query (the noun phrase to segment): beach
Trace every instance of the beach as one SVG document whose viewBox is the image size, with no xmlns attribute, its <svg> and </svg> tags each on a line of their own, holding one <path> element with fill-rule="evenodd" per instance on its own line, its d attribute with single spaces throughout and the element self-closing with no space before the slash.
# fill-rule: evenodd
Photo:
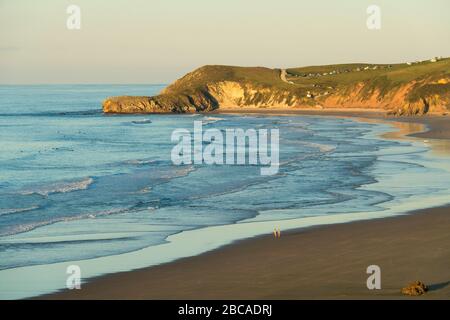
<svg viewBox="0 0 450 320">
<path fill-rule="evenodd" d="M 390 116 L 386 114 L 386 110 L 381 109 L 353 108 L 333 108 L 320 110 L 316 108 L 301 110 L 278 108 L 280 109 L 269 109 L 241 108 L 234 108 L 230 109 L 222 109 L 216 113 L 245 114 L 270 114 L 274 115 L 278 114 L 293 115 L 344 117 L 360 119 L 369 119 L 379 121 L 395 122 L 408 124 L 411 125 L 402 132 L 403 135 L 410 135 L 415 137 L 435 139 L 450 139 L 450 115 L 431 114 L 424 116 Z M 419 132 L 412 132 L 418 129 Z"/>
<path fill-rule="evenodd" d="M 279 240 L 270 235 L 242 241 L 209 253 L 150 268 L 101 277 L 83 286 L 81 290 L 66 291 L 41 297 L 45 299 L 389 299 L 404 298 L 399 291 L 410 282 L 420 280 L 429 285 L 431 291 L 419 298 L 450 299 L 450 233 L 450 208 L 437 208 L 425 210 L 406 216 L 319 227 L 282 234 Z M 381 267 L 382 289 L 370 291 L 366 286 L 366 268 L 373 263 Z"/>
<path fill-rule="evenodd" d="M 359 299 L 450 299 L 450 207 L 441 207 L 415 211 L 400 216 L 299 229 L 282 233 L 281 238 L 276 239 L 270 234 L 238 241 L 218 249 L 195 256 L 156 266 L 98 277 L 83 285 L 82 290 L 67 290 L 39 297 L 45 299 L 348 299 L 352 298 Z M 432 116 L 408 118 L 388 118 L 375 112 L 332 111 L 324 113 L 320 111 L 307 111 L 300 114 L 341 116 L 378 121 L 393 121 L 412 125 L 405 125 L 403 134 L 412 134 L 423 139 L 448 139 L 450 135 L 450 124 L 447 117 Z M 400 292 L 401 288 L 416 280 L 422 281 L 429 286 L 429 292 L 420 297 L 405 297 Z M 366 267 L 377 264 L 381 269 L 381 290 L 368 290 L 366 286 Z M 425 132 L 408 132 L 408 128 L 416 128 L 418 123 L 429 130 Z M 446 145 L 449 140 L 432 140 Z M 277 109 L 274 113 L 286 113 Z"/>
<path fill-rule="evenodd" d="M 244 314 L 272 317 L 272 304 L 261 300 L 294 300 L 292 308 L 300 313 L 296 300 L 405 299 L 450 299 L 450 44 L 448 40 L 450 1 L 418 2 L 406 8 L 385 0 L 381 4 L 323 1 L 216 1 L 151 1 L 135 3 L 116 1 L 106 7 L 102 1 L 44 2 L 38 6 L 22 1 L 0 0 L 3 37 L 0 46 L 0 291 L 0 300 L 156 300 L 156 313 L 170 313 L 166 305 L 181 305 L 177 316 L 212 317 L 222 311 L 201 300 L 231 301 L 224 315 L 243 315 L 240 300 L 256 300 Z M 270 308 L 270 314 L 256 310 L 261 305 Z M 187 300 L 199 300 L 192 309 Z"/>
</svg>

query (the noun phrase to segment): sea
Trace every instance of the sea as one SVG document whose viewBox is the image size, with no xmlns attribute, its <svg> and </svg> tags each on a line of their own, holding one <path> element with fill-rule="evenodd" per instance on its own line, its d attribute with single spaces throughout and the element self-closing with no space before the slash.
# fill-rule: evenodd
<svg viewBox="0 0 450 320">
<path fill-rule="evenodd" d="M 450 202 L 450 162 L 447 156 L 433 153 L 428 141 L 417 139 L 388 140 L 383 134 L 395 130 L 392 124 L 381 122 L 367 122 L 343 117 L 247 114 L 191 114 L 107 115 L 102 113 L 101 104 L 106 97 L 120 95 L 156 95 L 166 85 L 6 85 L 0 86 L 0 298 L 13 299 L 29 297 L 56 291 L 66 288 L 67 266 L 80 266 L 83 283 L 96 276 L 141 268 L 199 254 L 242 239 L 272 233 L 274 229 L 284 230 L 397 215 L 419 208 L 442 205 Z M 204 129 L 279 129 L 279 169 L 277 175 L 261 176 L 260 166 L 252 164 L 172 164 L 171 152 L 175 144 L 170 138 L 175 129 L 193 130 L 194 121 L 202 121 Z"/>
</svg>

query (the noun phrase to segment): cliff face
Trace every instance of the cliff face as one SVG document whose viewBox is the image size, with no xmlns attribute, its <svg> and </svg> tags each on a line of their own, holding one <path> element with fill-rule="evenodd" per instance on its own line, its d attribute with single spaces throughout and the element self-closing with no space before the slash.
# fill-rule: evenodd
<svg viewBox="0 0 450 320">
<path fill-rule="evenodd" d="M 401 115 L 413 115 L 431 112 L 445 113 L 450 109 L 450 58 L 433 63 L 423 62 L 415 66 L 401 65 L 390 66 L 380 65 L 366 65 L 363 69 L 354 65 L 341 65 L 283 70 L 263 68 L 248 68 L 221 66 L 206 66 L 189 73 L 166 88 L 160 95 L 152 97 L 135 97 L 125 96 L 107 98 L 102 105 L 105 113 L 172 113 L 205 112 L 218 109 L 261 108 L 279 109 L 294 108 L 370 108 L 383 109 L 392 114 Z"/>
<path fill-rule="evenodd" d="M 183 96 L 177 97 L 165 96 L 160 96 L 152 97 L 128 96 L 110 97 L 103 101 L 103 111 L 106 113 L 181 113 L 196 112 L 197 108 L 190 102 L 189 98 Z"/>
</svg>

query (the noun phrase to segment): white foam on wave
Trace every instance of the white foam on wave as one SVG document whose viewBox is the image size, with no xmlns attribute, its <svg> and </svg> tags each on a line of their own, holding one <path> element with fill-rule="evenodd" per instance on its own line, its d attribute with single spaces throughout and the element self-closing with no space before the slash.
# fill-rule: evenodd
<svg viewBox="0 0 450 320">
<path fill-rule="evenodd" d="M 94 179 L 90 177 L 81 180 L 73 181 L 65 181 L 52 183 L 48 185 L 40 187 L 28 189 L 21 192 L 22 195 L 38 194 L 43 196 L 47 196 L 51 194 L 60 193 L 65 193 L 82 190 L 86 190 L 94 181 Z"/>
<path fill-rule="evenodd" d="M 334 151 L 336 148 L 336 146 L 329 145 L 317 143 L 301 141 L 294 141 L 290 140 L 289 142 L 292 144 L 296 144 L 301 145 L 308 147 L 313 147 L 311 148 L 319 149 L 320 152 L 322 152 L 326 153 Z"/>
<path fill-rule="evenodd" d="M 146 194 L 151 192 L 152 188 L 150 187 L 145 187 L 141 189 L 136 193 L 142 194 Z"/>
<path fill-rule="evenodd" d="M 173 261 L 181 258 L 193 256 L 230 244 L 240 239 L 249 238 L 264 234 L 272 235 L 274 225 L 285 231 L 315 226 L 344 223 L 355 221 L 367 220 L 400 215 L 405 212 L 420 208 L 446 204 L 450 201 L 447 195 L 425 198 L 419 197 L 413 202 L 398 203 L 385 211 L 359 212 L 307 217 L 277 221 L 268 221 L 248 222 L 226 225 L 215 226 L 185 231 L 169 236 L 165 243 L 126 253 L 90 259 L 63 262 L 44 265 L 27 266 L 11 269 L 0 270 L 0 299 L 17 299 L 30 297 L 52 292 L 65 288 L 67 266 L 72 265 L 78 265 L 83 271 L 83 281 L 103 275 L 139 269 Z M 41 277 L 35 275 L 46 275 Z"/>
<path fill-rule="evenodd" d="M 27 232 L 35 229 L 41 227 L 61 222 L 67 222 L 85 219 L 96 219 L 94 218 L 105 216 L 127 212 L 129 211 L 129 208 L 116 208 L 118 209 L 113 209 L 101 211 L 93 212 L 86 213 L 74 216 L 64 217 L 60 217 L 47 220 L 43 221 L 29 223 L 17 225 L 10 229 L 6 232 L 0 234 L 0 236 L 10 236 L 15 234 Z"/>
<path fill-rule="evenodd" d="M 134 124 L 148 124 L 153 122 L 149 119 L 144 119 L 142 120 L 135 120 L 131 122 Z"/>
<path fill-rule="evenodd" d="M 156 160 L 148 160 L 132 159 L 134 160 L 129 160 L 125 161 L 125 163 L 135 165 L 144 165 L 151 164 L 156 162 Z"/>
<path fill-rule="evenodd" d="M 203 125 L 204 124 L 209 124 L 214 123 L 216 122 L 225 120 L 225 119 L 217 117 L 208 117 L 210 116 L 202 118 Z"/>
<path fill-rule="evenodd" d="M 18 213 L 31 211 L 39 208 L 39 206 L 31 206 L 33 207 L 21 208 L 1 208 L 0 211 L 0 216 L 5 215 Z"/>
<path fill-rule="evenodd" d="M 337 148 L 334 146 L 329 145 L 314 143 L 309 143 L 310 146 L 317 148 L 321 151 L 319 152 L 324 152 L 324 153 L 333 151 Z"/>
<path fill-rule="evenodd" d="M 384 210 L 380 211 L 358 212 L 305 217 L 287 220 L 271 221 L 244 221 L 234 224 L 209 227 L 185 231 L 169 236 L 164 244 L 153 246 L 127 253 L 92 259 L 65 262 L 48 265 L 30 266 L 4 270 L 0 271 L 0 298 L 22 298 L 50 292 L 64 288 L 67 266 L 73 264 L 79 265 L 83 271 L 83 278 L 87 279 L 106 274 L 127 271 L 169 262 L 184 257 L 193 256 L 207 251 L 212 250 L 240 239 L 248 238 L 263 234 L 272 234 L 274 225 L 285 231 L 292 229 L 362 220 L 372 219 L 399 215 L 417 209 L 448 204 L 450 200 L 448 190 L 444 190 L 437 194 L 416 194 L 404 199 L 400 199 L 383 204 Z M 378 176 L 378 182 L 364 187 L 373 190 L 385 190 L 385 183 L 390 183 L 382 176 Z M 428 158 L 423 159 L 425 164 L 431 164 Z M 371 138 L 378 135 L 374 133 L 366 137 Z M 388 152 L 389 156 L 396 156 L 396 154 Z M 47 276 L 36 278 L 36 274 Z"/>
<path fill-rule="evenodd" d="M 188 166 L 177 168 L 176 169 L 175 173 L 173 173 L 170 175 L 161 175 L 161 178 L 171 179 L 176 178 L 183 177 L 189 175 L 190 173 L 195 171 L 195 167 L 192 165 L 188 165 Z"/>
</svg>

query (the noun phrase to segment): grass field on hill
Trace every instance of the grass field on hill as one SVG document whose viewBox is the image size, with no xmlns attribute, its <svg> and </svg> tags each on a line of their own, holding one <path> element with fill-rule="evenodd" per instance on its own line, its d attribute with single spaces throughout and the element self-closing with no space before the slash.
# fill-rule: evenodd
<svg viewBox="0 0 450 320">
<path fill-rule="evenodd" d="M 265 88 L 273 88 L 290 91 L 294 94 L 304 95 L 309 91 L 313 91 L 317 94 L 327 94 L 360 83 L 364 84 L 364 89 L 368 95 L 375 90 L 379 91 L 382 96 L 392 89 L 413 81 L 418 82 L 426 80 L 428 84 L 413 89 L 409 97 L 410 101 L 418 100 L 421 96 L 450 91 L 450 84 L 440 79 L 450 79 L 450 57 L 435 62 L 425 61 L 409 65 L 405 63 L 399 64 L 367 64 L 363 63 L 353 64 L 342 64 L 293 68 L 287 69 L 287 78 L 292 83 L 281 82 L 280 75 L 281 70 L 261 67 L 243 67 L 211 65 L 202 67 L 188 74 L 168 87 L 166 94 L 190 94 L 194 92 L 206 90 L 208 84 L 224 81 L 233 81 L 241 83 L 249 83 Z"/>
</svg>

